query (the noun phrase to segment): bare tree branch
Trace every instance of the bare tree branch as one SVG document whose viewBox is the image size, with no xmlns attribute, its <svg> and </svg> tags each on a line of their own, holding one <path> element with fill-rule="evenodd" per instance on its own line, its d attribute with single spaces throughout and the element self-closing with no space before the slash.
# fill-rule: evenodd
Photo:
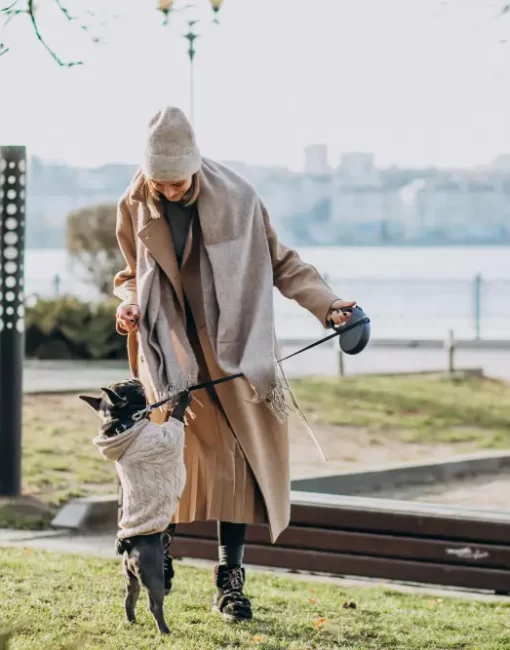
<svg viewBox="0 0 510 650">
<path fill-rule="evenodd" d="M 14 0 L 11 4 L 7 6 L 0 9 L 0 13 L 10 13 L 18 2 L 20 0 Z"/>
<path fill-rule="evenodd" d="M 63 6 L 61 0 L 55 0 L 55 1 L 57 5 L 60 10 L 69 21 L 73 21 L 74 19 L 67 8 Z"/>
<path fill-rule="evenodd" d="M 78 22 L 77 17 L 71 15 L 69 11 L 63 4 L 61 0 L 55 0 L 55 2 L 61 12 L 69 22 Z M 89 28 L 84 22 L 79 22 L 80 29 L 85 32 L 89 34 Z M 99 43 L 100 39 L 96 37 L 91 37 L 94 43 Z M 95 18 L 95 14 L 89 10 L 87 13 L 91 16 Z"/>
<path fill-rule="evenodd" d="M 7 27 L 8 24 L 18 15 L 26 13 L 26 11 L 24 10 L 9 10 L 5 12 L 6 17 L 7 16 L 5 21 L 3 25 L 3 28 Z"/>
<path fill-rule="evenodd" d="M 64 62 L 55 52 L 48 44 L 42 35 L 39 29 L 38 23 L 35 15 L 34 0 L 28 0 L 27 7 L 27 12 L 30 18 L 35 34 L 37 38 L 50 55 L 60 66 L 65 67 L 72 67 L 83 64 L 83 61 L 68 62 Z"/>
<path fill-rule="evenodd" d="M 3 28 L 4 28 L 8 25 L 10 21 L 17 16 L 26 13 L 26 10 L 22 9 L 17 9 L 14 7 L 18 4 L 19 0 L 15 0 L 13 3 L 8 6 L 1 9 L 0 14 L 6 16 L 5 23 L 4 21 Z"/>
<path fill-rule="evenodd" d="M 6 27 L 13 18 L 20 13 L 24 12 L 21 10 L 15 10 L 14 8 L 18 1 L 19 0 L 15 0 L 11 4 L 7 6 L 0 9 L 0 14 L 7 16 L 2 26 L 2 29 L 5 29 Z M 0 41 L 0 57 L 8 53 L 10 49 L 4 42 Z"/>
<path fill-rule="evenodd" d="M 5 15 L 6 17 L 3 27 L 4 28 L 16 17 L 23 14 L 28 16 L 32 25 L 36 37 L 53 59 L 62 67 L 72 67 L 82 65 L 83 61 L 73 61 L 69 62 L 63 61 L 49 44 L 42 33 L 37 19 L 36 12 L 35 0 L 26 0 L 25 7 L 21 9 L 15 8 L 21 0 L 15 0 L 7 6 L 0 9 L 0 15 Z M 77 18 L 72 16 L 61 0 L 54 0 L 57 7 L 69 22 L 78 22 Z M 0 44 L 0 56 L 5 54 L 11 49 L 2 42 Z M 80 28 L 85 32 L 89 32 L 87 24 L 80 23 Z M 92 38 L 93 42 L 98 43 L 99 38 Z"/>
</svg>

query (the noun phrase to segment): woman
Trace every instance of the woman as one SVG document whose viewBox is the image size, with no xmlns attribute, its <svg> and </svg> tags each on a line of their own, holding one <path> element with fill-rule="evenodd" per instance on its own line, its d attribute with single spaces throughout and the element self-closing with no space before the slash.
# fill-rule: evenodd
<svg viewBox="0 0 510 650">
<path fill-rule="evenodd" d="M 280 244 L 264 207 L 252 186 L 228 168 L 200 156 L 191 126 L 181 110 L 167 106 L 151 119 L 143 165 L 119 202 L 117 236 L 127 267 L 115 276 L 114 294 L 122 300 L 117 312 L 117 331 L 127 334 L 131 372 L 142 381 L 151 400 L 171 395 L 193 384 L 242 372 L 244 377 L 195 393 L 194 418 L 187 427 L 185 456 L 187 482 L 174 523 L 166 532 L 165 578 L 169 591 L 173 575 L 170 548 L 175 523 L 212 520 L 218 522 L 219 562 L 215 569 L 216 594 L 213 608 L 229 620 L 249 620 L 252 616 L 250 603 L 243 595 L 245 573 L 242 567 L 246 524 L 268 524 L 273 543 L 288 525 L 290 514 L 289 447 L 282 379 L 277 374 L 273 316 L 273 286 L 315 315 L 323 325 L 344 323 L 349 317 L 339 310 L 355 304 L 338 299 L 312 266 L 304 264 L 296 253 Z M 157 411 L 153 420 L 163 422 L 169 412 Z"/>
</svg>

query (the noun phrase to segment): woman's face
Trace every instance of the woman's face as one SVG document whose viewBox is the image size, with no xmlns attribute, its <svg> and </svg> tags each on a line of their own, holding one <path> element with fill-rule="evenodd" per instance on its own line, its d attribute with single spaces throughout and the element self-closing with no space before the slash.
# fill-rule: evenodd
<svg viewBox="0 0 510 650">
<path fill-rule="evenodd" d="M 169 201 L 174 202 L 181 201 L 192 185 L 192 176 L 175 182 L 161 181 L 152 181 L 155 189 Z"/>
</svg>

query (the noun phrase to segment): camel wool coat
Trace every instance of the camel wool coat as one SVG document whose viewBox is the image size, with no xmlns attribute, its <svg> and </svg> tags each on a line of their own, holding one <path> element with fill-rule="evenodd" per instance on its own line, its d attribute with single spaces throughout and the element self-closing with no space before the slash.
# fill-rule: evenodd
<svg viewBox="0 0 510 650">
<path fill-rule="evenodd" d="M 191 404 L 197 419 L 190 421 L 186 430 L 185 455 L 187 481 L 175 519 L 175 523 L 210 520 L 269 524 L 272 542 L 276 540 L 290 522 L 290 485 L 288 423 L 279 423 L 264 403 L 253 403 L 253 392 L 246 379 L 239 378 L 193 394 L 198 398 Z M 178 265 L 170 229 L 161 211 L 158 219 L 149 209 L 145 197 L 145 179 L 139 171 L 119 201 L 116 234 L 127 267 L 115 275 L 114 294 L 126 304 L 137 304 L 136 275 L 137 252 L 146 247 L 160 266 L 174 290 L 181 317 L 186 320 L 188 337 L 200 367 L 200 381 L 224 377 L 225 373 L 218 365 L 206 328 L 200 276 L 200 194 L 197 201 L 198 214 L 193 219 L 188 234 L 182 262 Z M 332 303 L 338 299 L 314 267 L 304 263 L 296 252 L 281 245 L 264 209 L 264 221 L 273 269 L 274 285 L 286 297 L 296 301 L 315 316 L 324 325 Z M 138 334 L 128 333 L 128 353 L 131 372 L 143 382 L 150 402 L 155 400 L 138 341 Z M 157 410 L 151 418 L 156 422 L 165 421 L 169 414 Z"/>
</svg>

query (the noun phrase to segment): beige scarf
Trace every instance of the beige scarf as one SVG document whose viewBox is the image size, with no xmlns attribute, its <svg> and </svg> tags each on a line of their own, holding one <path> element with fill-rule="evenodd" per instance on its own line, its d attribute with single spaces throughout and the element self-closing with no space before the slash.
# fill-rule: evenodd
<svg viewBox="0 0 510 650">
<path fill-rule="evenodd" d="M 198 210 L 202 235 L 200 255 L 200 269 L 207 329 L 219 366 L 228 374 L 244 373 L 254 390 L 254 401 L 265 401 L 279 421 L 284 421 L 287 415 L 287 404 L 276 361 L 273 303 L 273 271 L 260 200 L 252 186 L 227 167 L 207 159 L 203 159 L 199 180 Z M 174 292 L 164 274 L 150 253 L 145 249 L 137 262 L 137 284 L 141 316 L 139 329 L 140 343 L 157 398 L 165 399 L 197 383 L 198 369 L 196 360 L 186 335 L 184 318 L 176 303 Z"/>
</svg>

